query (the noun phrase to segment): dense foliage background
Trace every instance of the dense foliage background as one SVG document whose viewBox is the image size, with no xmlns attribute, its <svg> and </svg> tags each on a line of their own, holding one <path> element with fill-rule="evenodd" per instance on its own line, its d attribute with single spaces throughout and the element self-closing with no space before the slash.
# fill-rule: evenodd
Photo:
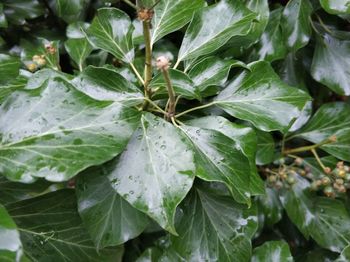
<svg viewBox="0 0 350 262">
<path fill-rule="evenodd" d="M 115 1 L 93 0 L 0 0 L 0 261 L 296 261 L 350 261 L 350 204 L 348 194 L 350 186 L 350 104 L 350 0 L 301 0 L 279 1 L 257 0 L 165 0 Z"/>
</svg>

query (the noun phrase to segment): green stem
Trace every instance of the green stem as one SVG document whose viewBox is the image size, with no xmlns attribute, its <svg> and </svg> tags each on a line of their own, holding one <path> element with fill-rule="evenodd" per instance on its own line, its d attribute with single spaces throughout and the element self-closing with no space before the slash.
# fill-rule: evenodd
<svg viewBox="0 0 350 262">
<path fill-rule="evenodd" d="M 313 154 L 318 163 L 322 168 L 324 170 L 328 169 L 326 167 L 326 165 L 325 167 L 318 155 L 315 149 L 311 149 L 311 151 Z"/>
<path fill-rule="evenodd" d="M 170 78 L 169 72 L 166 68 L 165 70 L 162 70 L 163 75 L 166 82 L 167 89 L 169 98 L 169 103 L 167 111 L 168 115 L 170 118 L 174 117 L 176 108 L 176 97 L 175 92 L 172 85 Z"/>
<path fill-rule="evenodd" d="M 145 81 L 144 83 L 145 95 L 146 97 L 150 97 L 150 95 L 149 84 L 152 78 L 152 48 L 151 44 L 150 25 L 150 21 L 144 21 L 142 22 L 143 26 L 143 32 L 145 44 L 145 78 L 144 76 Z"/>
<path fill-rule="evenodd" d="M 140 74 L 132 62 L 131 61 L 130 66 L 136 75 L 140 82 L 144 85 L 145 82 Z"/>
<path fill-rule="evenodd" d="M 136 10 L 137 10 L 137 6 L 129 0 L 122 0 L 131 7 L 135 9 Z"/>
<path fill-rule="evenodd" d="M 178 118 L 193 111 L 199 110 L 202 109 L 215 105 L 215 102 L 212 102 L 201 106 L 195 107 L 182 112 L 176 115 L 175 118 Z"/>
<path fill-rule="evenodd" d="M 325 140 L 317 144 L 312 145 L 308 146 L 305 146 L 297 148 L 286 150 L 283 151 L 283 154 L 286 155 L 290 154 L 303 152 L 308 151 L 310 151 L 320 147 L 320 146 L 334 142 L 334 141 L 328 138 L 328 139 Z"/>
<path fill-rule="evenodd" d="M 182 61 L 178 59 L 173 68 L 174 69 L 176 69 L 180 63 Z"/>
</svg>

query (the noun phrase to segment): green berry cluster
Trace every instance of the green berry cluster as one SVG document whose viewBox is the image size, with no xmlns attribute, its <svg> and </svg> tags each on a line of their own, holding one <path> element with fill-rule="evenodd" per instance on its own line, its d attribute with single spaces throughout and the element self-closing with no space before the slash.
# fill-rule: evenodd
<svg viewBox="0 0 350 262">
<path fill-rule="evenodd" d="M 277 189 L 285 188 L 289 188 L 294 184 L 296 183 L 296 178 L 294 177 L 298 174 L 293 170 L 290 170 L 284 167 L 280 170 L 276 172 L 271 170 L 268 168 L 265 169 L 265 173 L 267 174 L 267 182 L 268 186 Z"/>
</svg>

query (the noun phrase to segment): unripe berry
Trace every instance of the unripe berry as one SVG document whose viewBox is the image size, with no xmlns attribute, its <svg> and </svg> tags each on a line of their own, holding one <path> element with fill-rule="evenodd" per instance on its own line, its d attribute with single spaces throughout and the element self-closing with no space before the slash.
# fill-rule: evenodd
<svg viewBox="0 0 350 262">
<path fill-rule="evenodd" d="M 338 187 L 338 192 L 341 193 L 345 193 L 346 191 L 346 189 L 344 185 L 342 185 Z"/>
<path fill-rule="evenodd" d="M 271 183 L 273 183 L 277 181 L 277 179 L 275 175 L 271 175 L 268 177 L 268 181 Z"/>
<path fill-rule="evenodd" d="M 350 173 L 346 173 L 345 178 L 346 181 L 350 182 Z"/>
<path fill-rule="evenodd" d="M 330 178 L 328 177 L 323 177 L 322 180 L 322 185 L 326 186 L 330 184 L 331 182 Z"/>
<path fill-rule="evenodd" d="M 332 168 L 326 167 L 325 166 L 324 171 L 326 174 L 330 174 L 332 170 L 330 169 Z"/>
<path fill-rule="evenodd" d="M 34 63 L 30 63 L 26 65 L 27 69 L 31 72 L 35 72 L 37 69 L 37 65 Z"/>
<path fill-rule="evenodd" d="M 346 174 L 345 170 L 342 169 L 338 171 L 338 176 L 342 178 L 344 178 Z"/>
<path fill-rule="evenodd" d="M 296 165 L 301 166 L 303 163 L 303 159 L 298 157 L 298 159 L 297 157 L 294 161 Z"/>
<path fill-rule="evenodd" d="M 323 191 L 326 196 L 329 197 L 334 197 L 335 195 L 333 188 L 330 186 L 326 186 L 328 187 L 325 187 Z"/>
<path fill-rule="evenodd" d="M 336 184 L 341 185 L 345 184 L 344 183 L 344 180 L 339 178 L 335 180 Z"/>
<path fill-rule="evenodd" d="M 275 184 L 275 188 L 277 189 L 281 189 L 283 187 L 283 183 L 281 181 L 277 181 Z"/>
<path fill-rule="evenodd" d="M 296 181 L 294 177 L 290 176 L 287 178 L 288 185 L 289 183 L 291 185 L 296 183 Z"/>
<path fill-rule="evenodd" d="M 315 180 L 313 183 L 312 181 L 310 188 L 315 191 L 317 191 L 319 187 L 318 186 Z"/>
</svg>

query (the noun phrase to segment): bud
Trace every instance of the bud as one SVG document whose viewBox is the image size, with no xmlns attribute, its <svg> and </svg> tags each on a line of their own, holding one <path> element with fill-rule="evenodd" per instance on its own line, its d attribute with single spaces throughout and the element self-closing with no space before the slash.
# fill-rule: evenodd
<svg viewBox="0 0 350 262">
<path fill-rule="evenodd" d="M 335 195 L 333 188 L 330 186 L 326 186 L 328 187 L 325 187 L 323 191 L 326 196 L 329 197 L 334 197 Z"/>
<path fill-rule="evenodd" d="M 271 175 L 268 177 L 268 181 L 271 183 L 273 183 L 277 181 L 277 179 L 275 175 Z"/>
<path fill-rule="evenodd" d="M 53 55 L 57 52 L 56 48 L 51 44 L 53 43 L 47 43 L 49 44 L 45 44 L 45 48 L 49 54 Z"/>
<path fill-rule="evenodd" d="M 287 178 L 287 183 L 291 185 L 296 183 L 296 181 L 294 177 L 290 176 Z"/>
<path fill-rule="evenodd" d="M 37 64 L 37 65 L 41 67 L 45 65 L 46 63 L 45 57 L 44 55 L 38 56 L 39 55 L 34 55 L 32 59 L 33 62 Z"/>
<path fill-rule="evenodd" d="M 330 169 L 332 168 L 326 167 L 325 166 L 324 171 L 326 174 L 330 174 L 332 170 Z"/>
<path fill-rule="evenodd" d="M 31 72 L 35 72 L 37 69 L 37 65 L 34 63 L 30 63 L 26 65 L 27 69 Z"/>
<path fill-rule="evenodd" d="M 152 20 L 154 13 L 153 9 L 141 8 L 138 12 L 138 19 L 141 21 L 146 22 L 150 22 Z"/>
<path fill-rule="evenodd" d="M 299 157 L 294 160 L 294 161 L 296 165 L 301 166 L 303 163 L 303 159 Z"/>
<path fill-rule="evenodd" d="M 337 139 L 336 135 L 333 135 L 329 137 L 329 141 L 332 142 L 332 143 L 337 141 Z"/>
<path fill-rule="evenodd" d="M 158 57 L 156 61 L 156 65 L 158 70 L 165 71 L 169 69 L 170 65 L 169 60 L 168 58 L 164 56 L 159 56 L 161 57 Z"/>
</svg>

